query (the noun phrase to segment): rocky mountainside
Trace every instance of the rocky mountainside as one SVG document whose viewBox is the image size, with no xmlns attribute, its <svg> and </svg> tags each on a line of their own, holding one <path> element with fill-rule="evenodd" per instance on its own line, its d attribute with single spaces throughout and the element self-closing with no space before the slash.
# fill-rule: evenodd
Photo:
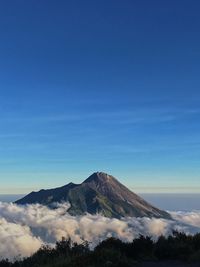
<svg viewBox="0 0 200 267">
<path fill-rule="evenodd" d="M 41 190 L 38 192 L 33 192 L 15 202 L 18 204 L 27 204 L 38 203 L 51 206 L 54 202 L 69 202 L 71 206 L 68 212 L 73 215 L 80 215 L 86 213 L 94 214 L 99 213 L 107 217 L 113 217 L 117 218 L 130 216 L 143 217 L 170 218 L 170 215 L 166 212 L 159 209 L 153 206 L 121 184 L 117 179 L 112 176 L 102 172 L 95 172 L 81 184 L 76 184 L 70 183 L 62 187 L 46 190 Z"/>
</svg>

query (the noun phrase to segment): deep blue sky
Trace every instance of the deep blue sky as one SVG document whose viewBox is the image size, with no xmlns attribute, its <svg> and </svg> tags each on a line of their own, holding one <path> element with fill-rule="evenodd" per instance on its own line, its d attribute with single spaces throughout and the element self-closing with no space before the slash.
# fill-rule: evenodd
<svg viewBox="0 0 200 267">
<path fill-rule="evenodd" d="M 200 192 L 200 25 L 200 4 L 199 0 L 137 1 L 91 1 L 46 1 L 1 1 L 0 6 L 0 180 L 0 193 L 22 193 L 43 187 L 51 187 L 71 182 L 80 182 L 94 171 L 101 170 L 112 174 L 136 191 L 177 192 Z"/>
</svg>

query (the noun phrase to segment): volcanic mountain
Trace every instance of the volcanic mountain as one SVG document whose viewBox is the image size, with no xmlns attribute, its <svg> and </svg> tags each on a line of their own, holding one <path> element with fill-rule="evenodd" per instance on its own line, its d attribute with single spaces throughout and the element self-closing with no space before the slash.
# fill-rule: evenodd
<svg viewBox="0 0 200 267">
<path fill-rule="evenodd" d="M 56 202 L 70 202 L 70 209 L 67 211 L 72 215 L 79 215 L 87 213 L 94 214 L 99 213 L 107 217 L 113 217 L 117 218 L 124 217 L 145 217 L 143 216 L 161 218 L 170 218 L 170 215 L 166 212 L 154 207 L 120 183 L 117 179 L 112 176 L 102 172 L 95 172 L 81 184 L 76 184 L 70 183 L 62 187 L 56 188 L 55 189 L 41 190 L 38 192 L 33 192 L 16 202 L 16 204 L 29 204 L 38 203 L 50 206 Z"/>
</svg>

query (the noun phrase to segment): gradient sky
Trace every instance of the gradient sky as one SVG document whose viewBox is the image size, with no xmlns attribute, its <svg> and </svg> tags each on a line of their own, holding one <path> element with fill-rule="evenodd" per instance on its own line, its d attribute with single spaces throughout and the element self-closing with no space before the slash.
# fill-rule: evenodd
<svg viewBox="0 0 200 267">
<path fill-rule="evenodd" d="M 93 172 L 99 170 L 107 172 L 119 178 L 126 185 L 137 192 L 200 192 L 200 10 L 200 1 L 173 0 L 163 1 L 148 0 L 128 1 L 115 0 L 87 1 L 17 0 L 19 1 L 1 1 L 0 6 L 0 193 L 24 193 L 41 188 L 47 188 L 62 185 L 71 181 L 79 183 Z"/>
</svg>

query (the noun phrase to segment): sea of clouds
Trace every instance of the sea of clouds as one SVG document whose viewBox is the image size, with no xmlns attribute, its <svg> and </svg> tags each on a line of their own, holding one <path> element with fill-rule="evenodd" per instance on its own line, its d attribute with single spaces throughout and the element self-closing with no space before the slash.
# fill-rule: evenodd
<svg viewBox="0 0 200 267">
<path fill-rule="evenodd" d="M 155 240 L 160 235 L 169 235 L 174 230 L 183 231 L 189 234 L 200 232 L 200 211 L 184 212 L 170 212 L 174 220 L 170 220 L 151 218 L 134 218 L 112 219 L 106 218 L 100 215 L 92 215 L 88 214 L 83 216 L 72 216 L 68 214 L 69 204 L 66 203 L 57 205 L 56 209 L 50 209 L 47 207 L 39 204 L 22 206 L 10 203 L 6 203 L 0 202 L 0 258 L 7 258 L 11 260 L 21 257 L 25 257 L 29 256 L 39 249 L 44 244 L 54 245 L 56 241 L 66 238 L 71 237 L 72 240 L 79 243 L 85 240 L 89 241 L 91 246 L 95 246 L 100 241 L 108 237 L 114 236 L 126 241 L 131 241 L 140 234 L 152 236 Z"/>
</svg>

